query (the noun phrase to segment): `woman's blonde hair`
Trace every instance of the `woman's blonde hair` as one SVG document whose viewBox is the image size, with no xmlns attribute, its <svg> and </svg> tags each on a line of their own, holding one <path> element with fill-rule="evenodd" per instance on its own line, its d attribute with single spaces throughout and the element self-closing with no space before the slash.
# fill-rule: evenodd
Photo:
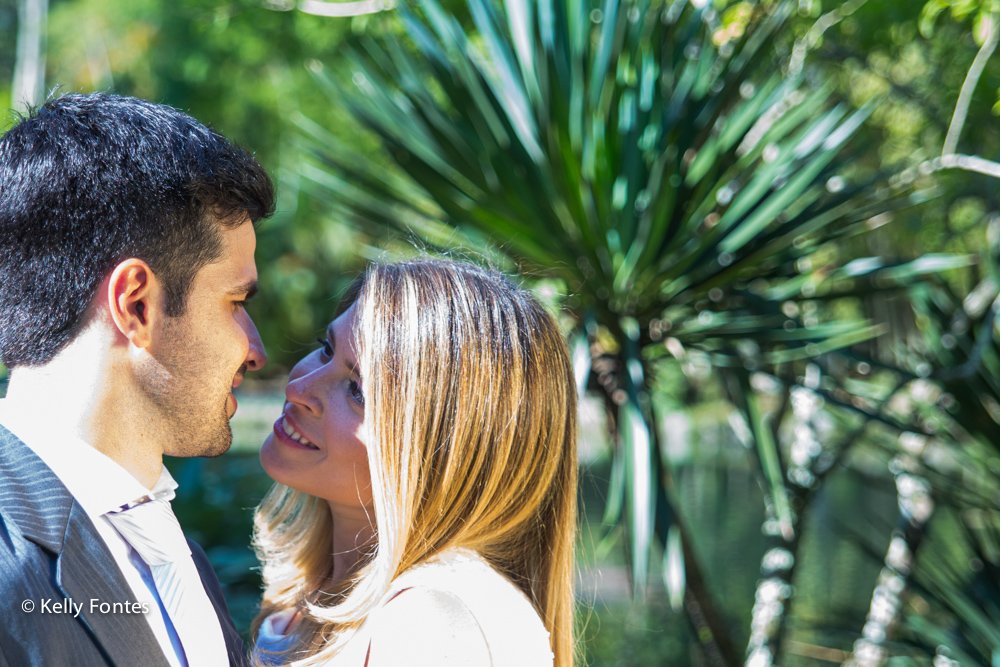
<svg viewBox="0 0 1000 667">
<path fill-rule="evenodd" d="M 353 304 L 358 312 L 357 346 L 366 399 L 365 421 L 378 542 L 371 555 L 341 590 L 323 590 L 321 600 L 311 599 L 332 571 L 332 520 L 326 502 L 277 484 L 257 509 L 254 540 L 263 563 L 264 597 L 253 633 L 268 614 L 297 605 L 307 612 L 298 628 L 301 646 L 285 657 L 296 665 L 319 665 L 339 651 L 382 600 L 392 581 L 407 569 L 449 548 L 473 549 L 527 594 L 549 631 L 556 667 L 570 667 L 573 662 L 573 572 L 577 511 L 577 400 L 571 365 L 557 323 L 531 295 L 497 272 L 454 261 L 424 259 L 372 266 L 351 286 L 341 305 L 341 312 Z"/>
</svg>

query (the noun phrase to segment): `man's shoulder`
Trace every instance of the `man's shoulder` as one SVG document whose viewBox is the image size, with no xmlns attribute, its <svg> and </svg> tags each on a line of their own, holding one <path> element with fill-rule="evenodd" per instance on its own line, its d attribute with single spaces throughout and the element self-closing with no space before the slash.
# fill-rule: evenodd
<svg viewBox="0 0 1000 667">
<path fill-rule="evenodd" d="M 0 421 L 0 485 L 8 486 L 14 483 L 20 482 L 30 487 L 32 478 L 47 471 L 50 475 L 54 475 L 37 454 Z"/>
<path fill-rule="evenodd" d="M 26 537 L 18 522 L 13 519 L 4 500 L 2 492 L 2 486 L 0 486 L 0 583 L 0 587 L 9 593 L 12 580 L 25 580 L 24 571 L 43 571 L 48 568 L 48 558 L 44 551 Z M 0 472 L 1 480 L 6 472 Z"/>
<path fill-rule="evenodd" d="M 31 449 L 0 424 L 0 512 L 8 531 L 13 526 L 29 540 L 52 551 L 58 551 L 64 538 L 66 529 L 72 515 L 73 497 L 55 474 Z"/>
</svg>

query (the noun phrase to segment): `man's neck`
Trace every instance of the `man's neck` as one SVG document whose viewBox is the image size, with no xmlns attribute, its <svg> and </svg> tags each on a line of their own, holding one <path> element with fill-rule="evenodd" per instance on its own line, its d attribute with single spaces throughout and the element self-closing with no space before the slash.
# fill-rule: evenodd
<svg viewBox="0 0 1000 667">
<path fill-rule="evenodd" d="M 84 332 L 53 360 L 43 366 L 15 368 L 11 374 L 3 411 L 17 416 L 18 421 L 43 437 L 61 437 L 83 441 L 118 463 L 147 488 L 154 487 L 162 468 L 162 449 L 157 449 L 158 442 L 149 420 L 135 413 L 137 402 L 122 378 L 125 369 L 115 368 L 106 347 L 101 345 L 99 332 Z"/>
</svg>

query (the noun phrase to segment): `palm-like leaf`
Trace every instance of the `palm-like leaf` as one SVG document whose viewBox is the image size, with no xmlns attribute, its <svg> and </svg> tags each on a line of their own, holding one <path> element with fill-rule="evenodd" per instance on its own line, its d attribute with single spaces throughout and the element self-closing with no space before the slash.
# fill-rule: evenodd
<svg viewBox="0 0 1000 667">
<path fill-rule="evenodd" d="M 440 218 L 475 237 L 488 236 L 525 264 L 564 278 L 579 310 L 594 308 L 602 323 L 620 333 L 620 316 L 635 317 L 642 326 L 662 315 L 665 306 L 698 303 L 715 287 L 731 288 L 743 278 L 762 276 L 762 259 L 777 277 L 791 277 L 790 261 L 809 253 L 817 241 L 802 236 L 870 217 L 873 211 L 850 211 L 859 204 L 853 191 L 826 192 L 835 155 L 867 112 L 827 109 L 825 92 L 802 93 L 797 81 L 771 77 L 757 87 L 750 75 L 768 54 L 763 45 L 780 25 L 787 3 L 764 16 L 755 30 L 720 55 L 710 41 L 704 15 L 683 5 L 607 2 L 601 23 L 592 25 L 590 13 L 581 3 L 512 3 L 504 24 L 484 0 L 469 2 L 479 30 L 476 43 L 432 1 L 423 3 L 427 23 L 404 13 L 407 30 L 424 56 L 427 71 L 419 71 L 395 44 L 365 40 L 352 52 L 354 86 L 320 77 L 381 139 L 418 189 L 367 167 L 363 156 L 347 155 L 323 135 L 311 146 L 321 163 L 350 178 L 326 183 L 345 196 L 356 219 L 392 228 L 433 227 Z"/>
</svg>

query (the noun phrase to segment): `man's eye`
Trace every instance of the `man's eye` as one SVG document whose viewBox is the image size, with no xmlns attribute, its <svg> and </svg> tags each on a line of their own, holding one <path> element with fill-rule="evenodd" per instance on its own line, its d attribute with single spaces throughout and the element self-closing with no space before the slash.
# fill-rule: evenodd
<svg viewBox="0 0 1000 667">
<path fill-rule="evenodd" d="M 246 301 L 245 300 L 241 300 L 239 301 L 235 301 L 234 304 L 237 308 L 245 308 Z"/>
<path fill-rule="evenodd" d="M 328 340 L 317 338 L 316 340 L 322 345 L 323 355 L 329 358 L 333 356 L 334 351 Z"/>
</svg>

